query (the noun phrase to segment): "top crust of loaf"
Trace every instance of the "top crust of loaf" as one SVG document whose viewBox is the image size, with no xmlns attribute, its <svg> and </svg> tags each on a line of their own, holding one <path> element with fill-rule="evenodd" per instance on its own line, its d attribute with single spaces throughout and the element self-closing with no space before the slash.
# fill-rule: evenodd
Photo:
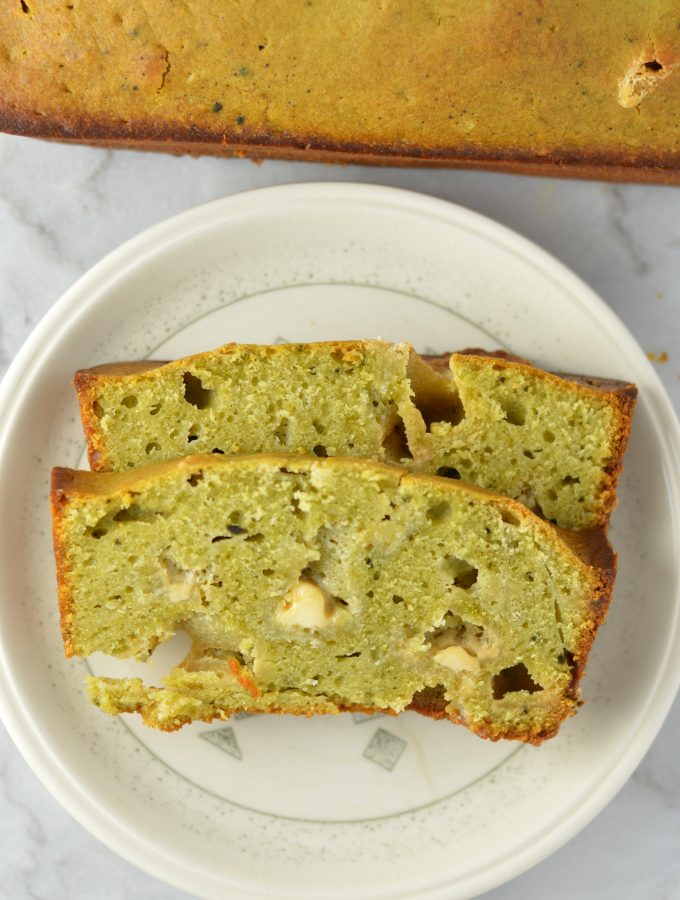
<svg viewBox="0 0 680 900">
<path fill-rule="evenodd" d="M 680 179 L 679 131 L 675 111 L 679 104 L 677 9 L 672 0 L 654 0 L 645 4 L 617 3 L 615 10 L 597 0 L 579 4 L 558 0 L 531 16 L 519 0 L 498 4 L 413 4 L 403 0 L 381 5 L 353 1 L 311 7 L 299 0 L 284 4 L 263 0 L 250 6 L 248 16 L 210 4 L 185 3 L 168 16 L 156 5 L 144 10 L 112 2 L 68 4 L 44 0 L 33 4 L 13 2 L 0 5 L 2 99 L 0 117 L 2 130 L 54 139 L 190 153 L 421 165 L 463 165 L 522 172 L 665 181 Z"/>
<path fill-rule="evenodd" d="M 637 388 L 634 384 L 614 379 L 610 379 L 594 376 L 561 372 L 552 372 L 538 368 L 535 364 L 524 358 L 502 350 L 490 351 L 479 348 L 468 348 L 435 356 L 422 356 L 436 371 L 448 371 L 451 356 L 458 356 L 491 358 L 504 362 L 527 367 L 532 370 L 532 374 L 536 377 L 542 377 L 547 376 L 570 382 L 599 393 L 614 395 L 628 411 L 628 417 L 630 421 L 634 404 L 637 397 Z"/>
</svg>

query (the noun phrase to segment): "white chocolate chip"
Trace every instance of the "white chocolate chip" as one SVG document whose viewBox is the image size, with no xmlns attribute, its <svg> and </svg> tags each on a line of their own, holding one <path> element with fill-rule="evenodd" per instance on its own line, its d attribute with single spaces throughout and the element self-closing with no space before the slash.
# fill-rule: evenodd
<svg viewBox="0 0 680 900">
<path fill-rule="evenodd" d="M 449 669 L 454 672 L 460 672 L 464 671 L 473 672 L 478 672 L 480 667 L 478 659 L 469 653 L 462 646 L 449 646 L 436 653 L 433 658 L 436 663 Z"/>
<path fill-rule="evenodd" d="M 188 577 L 185 581 L 169 582 L 166 596 L 169 601 L 175 603 L 185 602 L 191 599 L 195 590 L 195 585 Z"/>
<path fill-rule="evenodd" d="M 461 648 L 469 656 L 476 658 L 480 664 L 493 660 L 498 656 L 498 647 L 491 632 L 484 632 L 482 628 L 471 623 L 464 623 L 463 627 L 455 626 L 440 630 L 444 622 L 439 623 L 437 632 L 430 640 L 429 655 L 435 658 L 437 654 L 451 647 Z"/>
<path fill-rule="evenodd" d="M 326 591 L 315 582 L 308 579 L 300 579 L 284 596 L 282 601 L 275 613 L 276 620 L 285 627 L 296 626 L 307 629 L 321 629 L 330 624 L 334 616 L 334 611 L 332 600 Z"/>
<path fill-rule="evenodd" d="M 481 663 L 495 659 L 498 655 L 498 649 L 496 645 L 489 641 L 484 641 L 474 635 L 466 640 L 466 648 L 470 653 L 470 650 Z"/>
<path fill-rule="evenodd" d="M 164 580 L 163 591 L 167 600 L 174 603 L 180 603 L 188 601 L 193 598 L 197 590 L 195 573 L 183 569 L 179 567 L 170 559 L 166 557 L 161 557 L 160 562 L 164 570 Z"/>
</svg>

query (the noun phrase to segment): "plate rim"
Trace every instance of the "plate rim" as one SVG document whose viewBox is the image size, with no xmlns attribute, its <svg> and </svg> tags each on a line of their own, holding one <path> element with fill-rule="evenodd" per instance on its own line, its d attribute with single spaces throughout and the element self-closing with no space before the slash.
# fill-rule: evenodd
<svg viewBox="0 0 680 900">
<path fill-rule="evenodd" d="M 635 338 L 613 310 L 571 269 L 528 238 L 486 216 L 455 203 L 425 193 L 362 182 L 305 181 L 238 192 L 185 210 L 135 235 L 103 257 L 76 280 L 48 310 L 24 342 L 0 384 L 0 461 L 3 457 L 23 399 L 22 378 L 31 372 L 40 356 L 48 354 L 102 296 L 155 256 L 169 253 L 172 246 L 245 212 L 258 215 L 298 203 L 314 206 L 331 202 L 352 203 L 469 226 L 478 234 L 494 240 L 518 258 L 532 262 L 542 274 L 559 283 L 584 310 L 604 325 L 636 372 L 644 376 L 644 395 L 650 420 L 660 447 L 665 478 L 671 495 L 680 499 L 680 425 L 663 385 Z M 216 897 L 210 886 L 223 890 L 228 885 L 201 871 L 204 893 L 197 894 L 193 870 L 155 844 L 146 846 L 106 809 L 86 795 L 55 752 L 44 742 L 30 715 L 21 708 L 19 693 L 0 638 L 0 716 L 17 748 L 40 781 L 74 819 L 112 851 L 154 877 L 197 896 Z M 680 685 L 680 638 L 677 596 L 673 631 L 655 682 L 626 748 L 588 799 L 567 813 L 565 818 L 537 841 L 494 862 L 490 869 L 468 875 L 466 881 L 451 885 L 451 879 L 419 889 L 417 896 L 431 900 L 450 899 L 452 886 L 463 896 L 472 896 L 510 880 L 552 854 L 590 822 L 618 792 L 640 762 L 660 730 Z M 261 898 L 260 891 L 232 881 L 243 897 Z M 669 504 L 675 532 L 680 534 L 678 504 Z"/>
</svg>

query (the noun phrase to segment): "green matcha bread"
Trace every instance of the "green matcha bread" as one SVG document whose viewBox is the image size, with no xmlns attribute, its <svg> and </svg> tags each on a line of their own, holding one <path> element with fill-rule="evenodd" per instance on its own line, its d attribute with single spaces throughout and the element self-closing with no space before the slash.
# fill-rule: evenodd
<svg viewBox="0 0 680 900">
<path fill-rule="evenodd" d="M 171 363 L 143 362 L 108 365 L 77 372 L 75 382 L 93 470 L 116 471 L 192 453 L 296 452 L 321 456 L 365 456 L 402 465 L 410 470 L 460 478 L 522 501 L 540 515 L 572 530 L 605 524 L 614 505 L 616 484 L 628 438 L 635 397 L 633 384 L 550 374 L 508 355 L 468 351 L 433 359 L 421 358 L 409 344 L 374 341 L 273 345 L 231 345 Z"/>
<path fill-rule="evenodd" d="M 54 469 L 52 492 L 53 525 L 63 636 L 67 655 L 87 655 L 99 651 L 118 657 L 143 659 L 181 628 L 193 641 L 188 657 L 165 677 L 163 687 L 145 685 L 141 679 L 89 678 L 91 699 L 107 713 L 140 712 L 148 725 L 170 731 L 192 721 L 227 717 L 241 711 L 311 714 L 361 710 L 395 713 L 410 709 L 463 724 L 481 736 L 538 742 L 553 735 L 578 704 L 578 685 L 594 635 L 606 612 L 614 579 L 615 559 L 601 529 L 569 534 L 538 518 L 518 502 L 458 481 L 408 472 L 396 466 L 358 458 L 315 459 L 290 453 L 253 456 L 195 455 L 115 474 Z"/>
</svg>

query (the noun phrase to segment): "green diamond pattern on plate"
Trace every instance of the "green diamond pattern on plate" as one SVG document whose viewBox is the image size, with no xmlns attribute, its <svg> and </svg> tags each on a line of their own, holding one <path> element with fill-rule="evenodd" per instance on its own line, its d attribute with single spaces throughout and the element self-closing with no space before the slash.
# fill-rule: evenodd
<svg viewBox="0 0 680 900">
<path fill-rule="evenodd" d="M 382 728 L 378 728 L 371 739 L 364 752 L 365 757 L 390 772 L 394 768 L 407 746 L 406 742 L 397 736 Z"/>
<path fill-rule="evenodd" d="M 243 758 L 233 727 L 226 727 L 221 729 L 202 733 L 200 736 L 207 741 L 226 753 L 239 760 Z"/>
</svg>

